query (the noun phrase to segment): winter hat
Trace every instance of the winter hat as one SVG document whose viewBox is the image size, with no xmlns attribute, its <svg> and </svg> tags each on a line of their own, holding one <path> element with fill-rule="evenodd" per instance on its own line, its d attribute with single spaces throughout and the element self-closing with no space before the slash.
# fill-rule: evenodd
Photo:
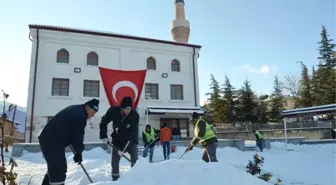
<svg viewBox="0 0 336 185">
<path fill-rule="evenodd" d="M 127 96 L 125 97 L 121 100 L 120 107 L 126 109 L 132 109 L 133 103 L 133 99 L 132 101 L 131 97 Z"/>
<path fill-rule="evenodd" d="M 87 105 L 91 108 L 97 112 L 98 112 L 99 108 L 99 100 L 95 99 L 93 99 L 91 100 L 86 102 L 85 105 Z"/>
<path fill-rule="evenodd" d="M 192 115 L 192 119 L 194 120 L 199 118 L 200 117 L 198 113 L 197 112 L 193 112 Z"/>
<path fill-rule="evenodd" d="M 151 127 L 148 123 L 146 126 L 146 130 L 147 128 L 150 129 L 151 129 Z"/>
</svg>

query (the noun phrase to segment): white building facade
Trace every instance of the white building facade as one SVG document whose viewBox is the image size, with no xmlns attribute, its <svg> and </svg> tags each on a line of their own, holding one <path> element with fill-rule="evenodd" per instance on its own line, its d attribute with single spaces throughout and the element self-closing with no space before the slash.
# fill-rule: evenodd
<svg viewBox="0 0 336 185">
<path fill-rule="evenodd" d="M 179 127 L 182 137 L 192 137 L 192 128 L 189 123 L 189 119 L 192 112 L 204 113 L 199 107 L 198 74 L 197 61 L 201 47 L 197 45 L 122 35 L 75 29 L 40 25 L 29 25 L 32 45 L 27 111 L 26 131 L 25 136 L 26 142 L 37 142 L 37 135 L 52 116 L 65 107 L 74 104 L 81 104 L 93 98 L 100 99 L 100 110 L 93 119 L 89 120 L 86 128 L 85 141 L 99 141 L 99 125 L 101 118 L 110 106 L 108 102 L 102 82 L 98 67 L 102 67 L 119 70 L 137 70 L 148 69 L 138 107 L 138 111 L 140 115 L 140 133 L 147 123 L 158 129 L 165 122 L 171 127 Z M 109 130 L 113 127 L 109 125 Z"/>
</svg>

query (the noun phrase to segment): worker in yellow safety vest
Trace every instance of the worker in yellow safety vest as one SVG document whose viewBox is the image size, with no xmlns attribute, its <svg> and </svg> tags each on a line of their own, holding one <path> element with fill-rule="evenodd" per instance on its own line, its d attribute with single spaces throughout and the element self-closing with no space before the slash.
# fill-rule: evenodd
<svg viewBox="0 0 336 185">
<path fill-rule="evenodd" d="M 150 163 L 153 162 L 153 157 L 155 144 L 159 141 L 159 136 L 158 132 L 160 132 L 156 130 L 148 124 L 147 124 L 144 131 L 143 130 L 142 137 L 143 141 L 145 149 L 144 149 L 143 153 L 143 157 L 146 158 L 148 154 L 148 149 L 149 151 L 149 161 Z"/>
<path fill-rule="evenodd" d="M 254 130 L 253 131 L 254 135 L 255 133 L 256 140 L 256 144 L 262 153 L 263 151 L 263 134 L 261 132 Z"/>
<path fill-rule="evenodd" d="M 198 143 L 202 144 L 203 149 L 202 154 L 202 159 L 206 162 L 218 162 L 216 155 L 216 151 L 218 146 L 218 140 L 215 133 L 211 127 L 205 120 L 201 119 L 200 118 L 199 114 L 195 112 L 193 112 L 191 122 L 194 126 L 194 137 L 191 142 L 187 147 L 185 151 L 186 152 L 192 150 L 194 146 Z"/>
</svg>

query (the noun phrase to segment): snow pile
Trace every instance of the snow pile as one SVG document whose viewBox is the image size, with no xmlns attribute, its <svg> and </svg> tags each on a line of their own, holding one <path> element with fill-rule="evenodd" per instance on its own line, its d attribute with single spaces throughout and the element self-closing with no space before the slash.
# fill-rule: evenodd
<svg viewBox="0 0 336 185">
<path fill-rule="evenodd" d="M 207 164 L 200 160 L 201 154 L 201 150 L 197 148 L 187 154 L 181 159 L 177 159 L 182 153 L 184 148 L 178 147 L 177 152 L 171 155 L 171 159 L 167 161 L 162 161 L 162 147 L 157 147 L 155 151 L 154 158 L 155 163 L 148 163 L 148 161 L 140 156 L 136 165 L 131 169 L 127 160 L 121 160 L 120 167 L 121 178 L 116 182 L 111 182 L 111 176 L 110 155 L 103 150 L 99 148 L 94 149 L 83 154 L 84 159 L 83 164 L 94 182 L 94 185 L 106 185 L 110 184 L 129 185 L 158 185 L 183 185 L 187 184 L 200 185 L 208 184 L 249 185 L 253 185 L 274 184 L 277 177 L 284 181 L 280 184 L 321 185 L 328 185 L 335 184 L 335 144 L 313 145 L 286 145 L 295 151 L 285 151 L 283 143 L 273 143 L 271 149 L 259 154 L 265 158 L 265 163 L 262 169 L 273 174 L 273 178 L 271 183 L 267 183 L 247 173 L 245 167 L 250 159 L 252 160 L 254 152 L 250 151 L 243 152 L 234 148 L 227 147 L 218 149 L 218 155 L 219 163 L 211 163 Z M 16 170 L 19 175 L 18 180 L 23 184 L 27 184 L 31 175 L 33 177 L 31 185 L 41 184 L 42 179 L 46 170 L 46 166 L 41 153 L 25 153 L 23 157 L 16 160 L 19 166 Z M 90 184 L 80 166 L 73 163 L 72 155 L 67 153 L 68 165 L 68 171 L 66 184 L 71 185 L 83 185 Z"/>
<path fill-rule="evenodd" d="M 144 160 L 141 160 L 131 171 L 127 173 L 120 179 L 119 184 L 124 185 L 130 185 L 128 184 L 137 185 L 169 185 L 173 184 L 180 185 L 191 184 L 195 185 L 216 184 L 219 182 L 226 182 L 231 185 L 264 185 L 268 184 L 246 173 L 242 173 L 240 169 L 235 168 L 225 162 L 217 163 L 206 164 L 202 161 L 188 160 L 170 159 L 172 160 L 151 164 Z M 108 185 L 113 184 L 110 182 L 101 182 L 93 184 L 97 185 Z"/>
</svg>

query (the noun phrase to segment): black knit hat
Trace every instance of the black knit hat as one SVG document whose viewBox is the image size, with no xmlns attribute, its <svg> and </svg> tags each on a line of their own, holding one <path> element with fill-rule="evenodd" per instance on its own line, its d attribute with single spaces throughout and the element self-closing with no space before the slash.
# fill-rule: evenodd
<svg viewBox="0 0 336 185">
<path fill-rule="evenodd" d="M 85 105 L 87 105 L 91 108 L 97 112 L 98 112 L 99 108 L 99 100 L 95 99 L 93 99 L 91 100 L 86 102 Z"/>
<path fill-rule="evenodd" d="M 120 107 L 123 108 L 127 109 L 131 109 L 133 105 L 133 101 L 131 97 L 127 96 L 125 97 L 121 100 Z"/>
<path fill-rule="evenodd" d="M 197 112 L 193 112 L 192 115 L 192 119 L 195 120 L 193 119 L 198 119 L 200 117 L 198 113 Z"/>
</svg>

